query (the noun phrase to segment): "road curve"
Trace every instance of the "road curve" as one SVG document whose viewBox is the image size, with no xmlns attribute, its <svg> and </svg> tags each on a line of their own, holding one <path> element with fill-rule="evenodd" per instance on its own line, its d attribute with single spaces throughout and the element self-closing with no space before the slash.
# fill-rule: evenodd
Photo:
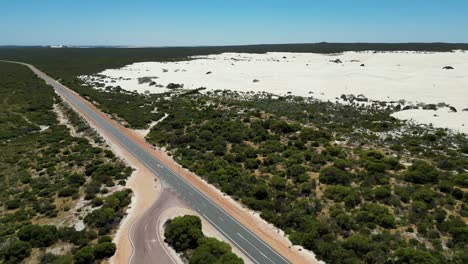
<svg viewBox="0 0 468 264">
<path fill-rule="evenodd" d="M 155 259 L 159 263 L 169 264 L 170 263 L 178 263 L 166 249 L 162 238 L 158 229 L 160 217 L 167 209 L 175 207 L 186 207 L 178 198 L 175 194 L 168 190 L 163 189 L 156 202 L 140 217 L 132 224 L 132 227 L 129 232 L 130 239 L 132 242 L 134 249 L 128 263 L 133 264 L 148 264 L 155 263 Z"/>
<path fill-rule="evenodd" d="M 166 185 L 171 187 L 178 196 L 182 200 L 195 210 L 217 229 L 221 233 L 241 250 L 253 263 L 262 264 L 276 264 L 291 263 L 278 253 L 257 236 L 245 227 L 218 205 L 199 190 L 191 185 L 188 181 L 168 167 L 148 151 L 143 145 L 127 134 L 123 132 L 124 128 L 118 128 L 119 125 L 107 119 L 100 111 L 93 107 L 77 94 L 53 79 L 33 66 L 29 64 L 18 62 L 12 62 L 26 65 L 36 74 L 55 89 L 57 93 L 84 115 L 107 134 L 147 167 L 153 174 L 161 179 Z"/>
</svg>

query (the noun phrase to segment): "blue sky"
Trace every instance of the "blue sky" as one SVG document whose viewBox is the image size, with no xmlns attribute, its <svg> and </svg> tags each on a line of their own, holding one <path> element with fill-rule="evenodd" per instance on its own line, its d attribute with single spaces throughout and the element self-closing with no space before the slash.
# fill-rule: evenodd
<svg viewBox="0 0 468 264">
<path fill-rule="evenodd" d="M 344 42 L 468 42 L 468 0 L 277 0 L 169 0 L 165 1 L 147 0 L 0 0 L 0 45 L 50 45 L 54 44 L 77 45 L 132 45 L 155 46 L 256 44 L 268 43 Z"/>
</svg>

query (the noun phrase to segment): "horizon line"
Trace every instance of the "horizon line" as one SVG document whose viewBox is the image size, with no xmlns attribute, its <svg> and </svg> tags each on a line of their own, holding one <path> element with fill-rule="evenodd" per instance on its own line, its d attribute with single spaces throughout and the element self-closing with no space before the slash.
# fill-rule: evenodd
<svg viewBox="0 0 468 264">
<path fill-rule="evenodd" d="M 159 46 L 147 45 L 123 45 L 119 44 L 107 45 L 86 45 L 64 44 L 55 44 L 33 45 L 24 45 L 10 44 L 0 45 L 0 48 L 11 47 L 26 47 L 61 48 L 193 48 L 216 47 L 230 47 L 253 46 L 263 46 L 286 45 L 308 45 L 331 44 L 367 44 L 386 45 L 397 44 L 395 45 L 410 44 L 427 44 L 425 45 L 433 44 L 456 45 L 468 45 L 468 42 L 443 42 L 439 41 L 433 42 L 329 42 L 324 41 L 320 42 L 307 42 L 287 43 L 264 43 L 242 44 L 213 45 L 163 45 Z"/>
</svg>

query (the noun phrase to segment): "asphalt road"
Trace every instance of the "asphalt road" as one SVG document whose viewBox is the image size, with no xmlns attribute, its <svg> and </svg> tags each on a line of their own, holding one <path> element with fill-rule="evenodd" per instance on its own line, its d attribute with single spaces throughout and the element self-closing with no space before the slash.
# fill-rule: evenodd
<svg viewBox="0 0 468 264">
<path fill-rule="evenodd" d="M 87 105 L 77 98 L 79 97 L 71 92 L 65 87 L 33 66 L 28 64 L 20 63 L 27 66 L 40 77 L 53 87 L 60 95 L 73 104 L 90 118 L 116 141 L 130 153 L 143 163 L 151 171 L 161 179 L 166 186 L 170 186 L 178 196 L 201 215 L 228 239 L 240 249 L 245 255 L 251 259 L 253 263 L 264 264 L 273 264 L 289 263 L 288 261 L 254 234 L 252 233 L 209 198 L 191 185 L 183 178 L 166 166 L 134 141 Z"/>
<path fill-rule="evenodd" d="M 139 218 L 134 222 L 130 230 L 129 236 L 134 248 L 129 260 L 129 264 L 141 264 L 162 263 L 166 264 L 173 263 L 180 263 L 173 258 L 173 257 L 166 249 L 162 238 L 158 229 L 160 222 L 161 215 L 169 208 L 179 207 L 183 208 L 187 206 L 177 198 L 177 196 L 173 192 L 163 189 L 156 202 Z"/>
</svg>

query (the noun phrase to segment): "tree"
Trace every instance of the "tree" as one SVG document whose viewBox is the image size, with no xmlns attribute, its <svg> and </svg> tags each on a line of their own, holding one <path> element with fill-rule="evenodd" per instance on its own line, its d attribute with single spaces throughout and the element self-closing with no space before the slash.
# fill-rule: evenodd
<svg viewBox="0 0 468 264">
<path fill-rule="evenodd" d="M 102 207 L 104 208 L 97 209 L 88 214 L 84 219 L 84 222 L 94 227 L 104 227 L 110 223 L 112 223 L 112 221 L 115 216 L 115 212 L 112 208 L 106 207 Z"/>
<path fill-rule="evenodd" d="M 461 187 L 468 187 L 468 173 L 461 173 L 455 176 L 454 177 L 454 182 Z"/>
<path fill-rule="evenodd" d="M 418 184 L 433 183 L 437 182 L 438 181 L 439 173 L 437 169 L 435 167 L 425 161 L 419 160 L 409 167 L 407 171 L 404 175 L 405 180 L 411 182 Z"/>
<path fill-rule="evenodd" d="M 165 230 L 165 241 L 170 245 L 178 252 L 184 251 L 188 249 L 195 249 L 198 245 L 198 241 L 203 235 L 201 229 L 201 221 L 199 217 L 187 215 L 185 216 L 180 216 L 170 220 Z"/>
<path fill-rule="evenodd" d="M 94 255 L 96 259 L 99 259 L 108 258 L 114 255 L 116 249 L 116 245 L 114 243 L 110 242 L 104 242 L 97 244 L 94 248 Z"/>
<path fill-rule="evenodd" d="M 45 247 L 49 246 L 53 244 L 57 241 L 57 230 L 55 226 L 46 226 L 32 225 L 28 225 L 18 230 L 18 237 L 20 240 L 27 241 L 34 247 Z"/>
<path fill-rule="evenodd" d="M 11 210 L 19 208 L 21 205 L 20 200 L 16 199 L 13 199 L 5 202 L 6 206 L 7 209 Z"/>
<path fill-rule="evenodd" d="M 193 253 L 189 260 L 189 264 L 198 264 L 215 263 L 218 259 L 205 248 L 197 248 Z"/>
<path fill-rule="evenodd" d="M 218 263 L 243 263 L 241 259 L 231 252 L 231 246 L 223 241 L 220 241 L 215 238 L 204 237 L 199 239 L 199 246 L 194 251 L 189 261 L 190 264 Z"/>
<path fill-rule="evenodd" d="M 333 185 L 335 186 L 330 186 L 326 188 L 324 193 L 326 198 L 339 202 L 343 201 L 345 197 L 355 191 L 350 187 L 346 187 L 341 185 Z"/>
<path fill-rule="evenodd" d="M 77 251 L 74 256 L 74 260 L 75 264 L 88 264 L 93 262 L 95 258 L 94 254 L 94 250 L 92 246 L 85 246 Z"/>
<path fill-rule="evenodd" d="M 209 252 L 218 258 L 219 258 L 223 255 L 231 251 L 231 246 L 228 244 L 222 241 L 220 241 L 215 238 L 208 237 L 204 237 L 199 239 L 199 246 L 197 250 L 201 248 L 208 250 Z"/>
<path fill-rule="evenodd" d="M 401 248 L 397 250 L 396 250 L 394 254 L 393 261 L 394 259 L 393 263 L 398 264 L 437 264 L 439 263 L 438 259 L 431 255 L 430 253 L 423 251 L 411 248 Z"/>
<path fill-rule="evenodd" d="M 339 184 L 344 185 L 348 185 L 351 181 L 349 173 L 347 171 L 341 170 L 334 166 L 330 166 L 321 170 L 319 178 L 319 179 L 321 183 L 334 185 Z"/>
<path fill-rule="evenodd" d="M 372 250 L 372 241 L 367 237 L 361 236 L 363 235 L 354 234 L 344 241 L 343 246 L 344 248 L 352 250 L 358 255 L 364 255 L 371 250 Z"/>
<path fill-rule="evenodd" d="M 24 241 L 16 240 L 8 245 L 3 251 L 3 257 L 6 263 L 18 263 L 22 261 L 24 259 L 30 256 L 32 248 L 30 243 Z"/>
<path fill-rule="evenodd" d="M 266 200 L 264 199 L 268 198 L 269 194 L 266 186 L 262 184 L 257 184 L 253 189 L 253 195 L 256 199 L 261 200 Z"/>
<path fill-rule="evenodd" d="M 88 243 L 88 239 L 86 235 L 85 231 L 78 231 L 73 227 L 63 227 L 58 230 L 57 235 L 58 233 L 58 238 L 63 241 L 66 242 L 72 243 L 76 245 L 83 246 L 87 244 Z"/>
<path fill-rule="evenodd" d="M 360 211 L 355 212 L 357 222 L 375 224 L 377 224 L 385 228 L 393 228 L 396 224 L 394 216 L 390 213 L 388 208 L 379 204 L 373 203 L 367 203 L 362 205 Z"/>
<path fill-rule="evenodd" d="M 81 175 L 77 174 L 72 174 L 68 177 L 68 181 L 70 185 L 77 186 L 82 186 L 86 181 L 85 177 Z"/>
<path fill-rule="evenodd" d="M 244 264 L 244 261 L 239 257 L 233 253 L 231 252 L 229 252 L 223 255 L 219 259 L 216 263 L 217 264 Z"/>
</svg>

